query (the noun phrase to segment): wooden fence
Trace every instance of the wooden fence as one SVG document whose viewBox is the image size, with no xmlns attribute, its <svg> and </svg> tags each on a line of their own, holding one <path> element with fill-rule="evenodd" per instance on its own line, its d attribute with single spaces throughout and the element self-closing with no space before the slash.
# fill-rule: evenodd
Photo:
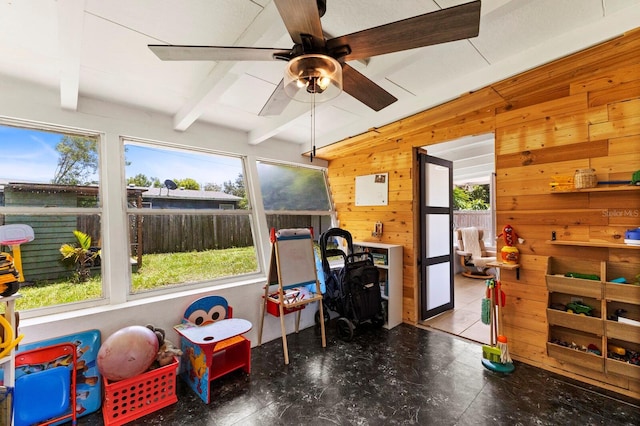
<svg viewBox="0 0 640 426">
<path fill-rule="evenodd" d="M 495 231 L 490 210 L 477 210 L 469 211 L 463 210 L 461 211 L 454 211 L 454 229 L 469 227 L 475 227 L 484 231 L 484 235 L 483 239 L 486 246 L 489 247 L 495 247 Z"/>
<path fill-rule="evenodd" d="M 463 210 L 465 211 L 454 211 L 454 227 L 457 228 L 469 227 L 474 226 L 489 233 L 492 227 L 491 218 L 491 210 L 477 210 L 469 211 Z"/>
<path fill-rule="evenodd" d="M 249 216 L 224 215 L 220 216 L 177 215 L 139 216 L 131 215 L 129 223 L 130 229 L 131 255 L 140 263 L 142 254 L 183 252 L 254 246 Z M 8 216 L 0 215 L 0 224 L 18 223 L 27 224 L 33 227 L 36 238 L 33 242 L 22 245 L 23 270 L 27 281 L 51 280 L 73 274 L 73 266 L 64 264 L 59 250 L 62 244 L 78 244 L 72 232 L 77 229 L 91 236 L 93 247 L 102 247 L 100 215 L 62 216 L 34 216 L 18 215 Z M 267 215 L 267 224 L 275 229 L 313 227 L 317 235 L 328 228 L 330 223 L 329 217 L 290 215 Z M 8 247 L 0 247 L 0 250 L 8 250 Z M 142 252 L 138 254 L 138 248 L 142 248 Z"/>
<path fill-rule="evenodd" d="M 132 255 L 137 254 L 136 247 L 142 246 L 142 254 L 196 251 L 252 246 L 253 242 L 249 216 L 199 216 L 195 215 L 147 216 L 132 216 L 130 218 L 130 240 L 132 244 Z M 319 221 L 316 217 L 295 215 L 267 215 L 267 223 L 269 228 L 274 227 L 278 229 L 291 228 L 318 227 L 319 222 L 326 227 L 325 221 Z M 94 217 L 87 216 L 78 218 L 78 228 L 91 236 L 95 246 L 100 246 L 100 222 Z M 138 233 L 138 223 L 142 226 L 141 233 Z M 140 245 L 139 236 L 143 239 Z"/>
</svg>

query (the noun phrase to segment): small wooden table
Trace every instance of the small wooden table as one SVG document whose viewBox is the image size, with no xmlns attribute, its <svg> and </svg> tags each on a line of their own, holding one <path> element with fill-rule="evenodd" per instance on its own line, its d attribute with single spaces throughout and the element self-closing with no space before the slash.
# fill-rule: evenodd
<svg viewBox="0 0 640 426">
<path fill-rule="evenodd" d="M 192 324 L 181 324 L 174 326 L 174 330 L 191 342 L 198 345 L 215 344 L 222 341 L 245 333 L 251 330 L 252 326 L 251 322 L 247 320 L 238 318 L 228 318 L 209 324 L 202 326 L 196 326 Z"/>
<path fill-rule="evenodd" d="M 195 393 L 206 403 L 210 403 L 210 382 L 237 369 L 242 369 L 250 375 L 251 343 L 242 334 L 248 332 L 252 327 L 251 322 L 244 319 L 234 318 L 227 318 L 200 327 L 190 323 L 175 325 L 174 328 L 181 337 L 181 348 L 184 354 L 185 370 L 182 375 L 185 380 Z"/>
</svg>

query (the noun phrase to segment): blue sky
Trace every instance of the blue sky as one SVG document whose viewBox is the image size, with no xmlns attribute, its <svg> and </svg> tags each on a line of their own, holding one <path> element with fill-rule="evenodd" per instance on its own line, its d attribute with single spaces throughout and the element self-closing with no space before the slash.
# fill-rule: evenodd
<svg viewBox="0 0 640 426">
<path fill-rule="evenodd" d="M 222 183 L 229 180 L 234 181 L 242 171 L 240 159 L 207 154 L 194 154 L 178 150 L 160 149 L 136 145 L 127 145 L 126 160 L 131 163 L 126 169 L 126 177 L 132 177 L 140 173 L 144 174 L 149 178 L 157 177 L 162 183 L 167 179 L 176 179 L 193 178 L 202 186 L 207 183 L 216 183 L 222 185 Z"/>
<path fill-rule="evenodd" d="M 240 159 L 207 154 L 194 154 L 178 150 L 158 149 L 130 144 L 127 149 L 126 158 L 131 164 L 127 167 L 126 176 L 131 177 L 141 173 L 150 178 L 157 177 L 162 182 L 167 179 L 177 179 L 192 178 L 202 185 L 211 182 L 220 184 L 229 180 L 234 181 L 242 171 Z M 34 130 L 0 126 L 0 180 L 47 183 L 54 177 L 59 155 L 55 148 L 63 135 Z"/>
<path fill-rule="evenodd" d="M 28 131 L 12 127 L 0 126 L 0 179 L 15 181 L 40 182 L 50 182 L 54 175 L 56 170 L 58 154 L 54 148 L 62 136 L 56 134 L 37 131 Z"/>
</svg>

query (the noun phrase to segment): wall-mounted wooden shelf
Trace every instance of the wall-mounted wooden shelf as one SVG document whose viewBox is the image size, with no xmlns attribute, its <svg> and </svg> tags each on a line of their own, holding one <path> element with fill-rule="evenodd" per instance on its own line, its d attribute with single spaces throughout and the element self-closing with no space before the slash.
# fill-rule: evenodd
<svg viewBox="0 0 640 426">
<path fill-rule="evenodd" d="M 606 248 L 631 249 L 640 250 L 640 245 L 633 245 L 617 243 L 598 242 L 582 241 L 551 240 L 546 241 L 547 244 L 569 246 L 599 247 Z"/>
<path fill-rule="evenodd" d="M 516 272 L 516 279 L 519 280 L 520 278 L 520 264 L 516 264 L 506 263 L 498 261 L 494 261 L 496 262 L 489 262 L 488 261 L 487 266 L 491 267 L 500 268 L 507 270 L 515 270 Z M 498 273 L 499 275 L 499 270 Z"/>
<path fill-rule="evenodd" d="M 600 192 L 630 191 L 640 191 L 640 185 L 632 185 L 612 185 L 598 186 L 591 188 L 578 189 L 564 190 L 551 190 L 550 193 L 553 194 L 581 193 Z"/>
<path fill-rule="evenodd" d="M 521 266 L 518 264 L 512 264 L 500 262 L 489 262 L 488 261 L 487 266 L 493 267 L 497 267 L 502 268 L 508 270 L 512 270 L 517 269 Z"/>
</svg>

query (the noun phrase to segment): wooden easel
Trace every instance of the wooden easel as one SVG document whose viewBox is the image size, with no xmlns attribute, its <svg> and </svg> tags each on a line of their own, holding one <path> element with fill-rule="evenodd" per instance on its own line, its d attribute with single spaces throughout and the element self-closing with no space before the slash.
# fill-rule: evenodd
<svg viewBox="0 0 640 426">
<path fill-rule="evenodd" d="M 319 318 L 324 319 L 323 306 L 322 302 L 323 298 L 317 276 L 312 235 L 309 229 L 285 229 L 277 232 L 272 227 L 271 234 L 272 251 L 267 284 L 265 286 L 264 298 L 261 310 L 261 319 L 258 342 L 259 346 L 262 341 L 262 335 L 265 316 L 268 312 L 268 302 L 277 304 L 280 320 L 285 364 L 289 364 L 288 350 L 285 323 L 285 314 L 295 311 L 297 316 L 295 330 L 298 334 L 301 310 L 305 305 L 315 302 L 319 302 Z M 303 287 L 315 283 L 316 292 L 311 297 L 293 301 L 285 301 L 285 291 L 297 287 Z M 326 347 L 325 328 L 324 320 L 320 322 L 322 341 L 322 347 Z M 276 296 L 270 294 L 269 287 L 278 285 Z"/>
</svg>

